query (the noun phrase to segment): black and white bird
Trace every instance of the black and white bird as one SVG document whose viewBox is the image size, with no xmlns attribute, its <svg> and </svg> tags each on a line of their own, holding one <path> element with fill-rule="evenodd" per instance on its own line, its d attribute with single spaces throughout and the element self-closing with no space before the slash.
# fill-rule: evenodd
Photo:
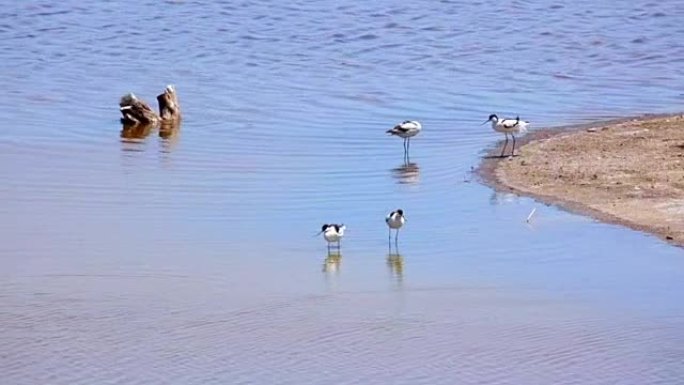
<svg viewBox="0 0 684 385">
<path fill-rule="evenodd" d="M 395 246 L 398 241 L 398 234 L 401 227 L 405 224 L 406 220 L 404 213 L 402 209 L 398 209 L 391 212 L 386 216 L 385 220 L 388 227 L 388 241 L 391 245 L 391 233 L 393 229 L 396 230 L 395 237 Z"/>
<path fill-rule="evenodd" d="M 322 234 L 327 243 L 329 252 L 332 244 L 336 243 L 336 246 L 339 250 L 340 246 L 340 241 L 344 234 L 346 227 L 344 224 L 323 224 L 320 232 L 316 235 Z"/>
<path fill-rule="evenodd" d="M 514 119 L 501 119 L 495 114 L 491 114 L 487 120 L 483 124 L 491 121 L 492 129 L 498 132 L 505 134 L 506 139 L 500 156 L 503 157 L 508 141 L 508 135 L 510 134 L 513 139 L 513 146 L 511 156 L 515 156 L 515 148 L 516 140 L 515 135 L 525 133 L 529 124 L 529 121 L 520 120 L 519 115 Z"/>
<path fill-rule="evenodd" d="M 409 157 L 408 156 L 410 145 L 410 138 L 416 135 L 422 131 L 422 125 L 417 121 L 406 120 L 395 126 L 391 129 L 386 131 L 386 133 L 400 137 L 404 139 L 404 153 L 405 157 Z"/>
</svg>

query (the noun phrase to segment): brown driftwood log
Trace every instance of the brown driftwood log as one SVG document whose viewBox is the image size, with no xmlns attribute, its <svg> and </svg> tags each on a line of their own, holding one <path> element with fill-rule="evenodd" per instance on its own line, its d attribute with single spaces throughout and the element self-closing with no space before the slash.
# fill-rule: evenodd
<svg viewBox="0 0 684 385">
<path fill-rule="evenodd" d="M 159 129 L 159 135 L 161 138 L 168 139 L 176 135 L 180 127 L 181 115 L 180 107 L 174 85 L 167 85 L 163 93 L 157 96 L 157 100 L 159 105 L 159 114 L 162 120 Z"/>
<path fill-rule="evenodd" d="M 175 135 L 180 127 L 181 115 L 180 107 L 175 89 L 173 85 L 167 85 L 163 93 L 157 96 L 157 100 L 159 105 L 159 115 L 144 101 L 140 99 L 131 93 L 123 96 L 120 101 L 120 111 L 122 115 L 121 121 L 124 125 L 120 135 L 124 138 L 131 138 L 142 139 L 149 135 L 153 128 L 159 128 L 159 136 L 163 138 L 169 138 Z"/>
<path fill-rule="evenodd" d="M 157 100 L 159 105 L 159 115 L 163 121 L 179 121 L 181 117 L 181 113 L 177 95 L 175 89 L 173 85 L 167 85 L 163 93 L 157 96 Z"/>
<path fill-rule="evenodd" d="M 122 116 L 121 120 L 124 125 L 156 125 L 159 121 L 159 117 L 146 102 L 136 97 L 133 93 L 129 93 L 121 98 L 119 103 Z"/>
</svg>

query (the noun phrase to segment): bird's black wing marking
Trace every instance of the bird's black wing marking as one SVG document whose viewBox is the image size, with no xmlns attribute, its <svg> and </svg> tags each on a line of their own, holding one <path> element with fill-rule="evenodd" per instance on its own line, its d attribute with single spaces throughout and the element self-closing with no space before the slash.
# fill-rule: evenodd
<svg viewBox="0 0 684 385">
<path fill-rule="evenodd" d="M 508 125 L 504 124 L 503 126 L 506 128 L 511 128 L 515 127 L 519 124 L 519 120 L 516 120 L 512 125 Z"/>
<path fill-rule="evenodd" d="M 395 130 L 403 132 L 408 132 L 409 130 L 409 128 L 406 128 L 399 125 L 396 125 L 398 126 L 394 127 Z"/>
</svg>

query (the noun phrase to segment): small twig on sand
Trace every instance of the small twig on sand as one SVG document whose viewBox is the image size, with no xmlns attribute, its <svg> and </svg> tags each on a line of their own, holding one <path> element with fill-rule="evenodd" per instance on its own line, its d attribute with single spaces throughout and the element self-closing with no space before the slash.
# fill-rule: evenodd
<svg viewBox="0 0 684 385">
<path fill-rule="evenodd" d="M 535 209 L 534 207 L 527 217 L 526 221 L 528 224 L 531 220 L 536 211 L 536 207 Z"/>
</svg>

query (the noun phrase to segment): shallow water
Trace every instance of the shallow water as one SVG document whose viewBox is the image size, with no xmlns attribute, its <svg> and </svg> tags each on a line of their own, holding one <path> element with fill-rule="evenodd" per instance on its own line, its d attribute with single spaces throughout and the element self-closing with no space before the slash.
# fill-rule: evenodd
<svg viewBox="0 0 684 385">
<path fill-rule="evenodd" d="M 671 112 L 682 108 L 684 10 L 677 1 L 582 2 L 566 5 L 535 0 L 494 4 L 452 1 L 403 3 L 383 2 L 196 3 L 192 2 L 16 2 L 2 6 L 0 28 L 0 123 L 0 266 L 0 382 L 13 384 L 138 383 L 310 383 L 671 384 L 684 382 L 684 311 L 679 294 L 684 290 L 684 253 L 653 237 L 567 213 L 479 185 L 469 172 L 499 137 L 481 123 L 491 112 L 528 118 L 536 127 L 577 123 L 645 112 Z M 138 141 L 119 138 L 118 97 L 130 90 L 151 102 L 168 82 L 177 86 L 185 117 L 180 133 L 164 140 L 155 132 Z M 404 118 L 421 120 L 425 131 L 412 141 L 410 164 L 403 163 L 400 139 L 386 137 L 384 131 Z M 327 259 L 323 240 L 312 237 L 323 222 L 344 222 L 349 227 L 339 259 Z M 400 255 L 388 255 L 384 214 L 401 206 L 409 219 L 400 239 Z M 533 207 L 538 209 L 531 224 L 524 221 Z"/>
</svg>

